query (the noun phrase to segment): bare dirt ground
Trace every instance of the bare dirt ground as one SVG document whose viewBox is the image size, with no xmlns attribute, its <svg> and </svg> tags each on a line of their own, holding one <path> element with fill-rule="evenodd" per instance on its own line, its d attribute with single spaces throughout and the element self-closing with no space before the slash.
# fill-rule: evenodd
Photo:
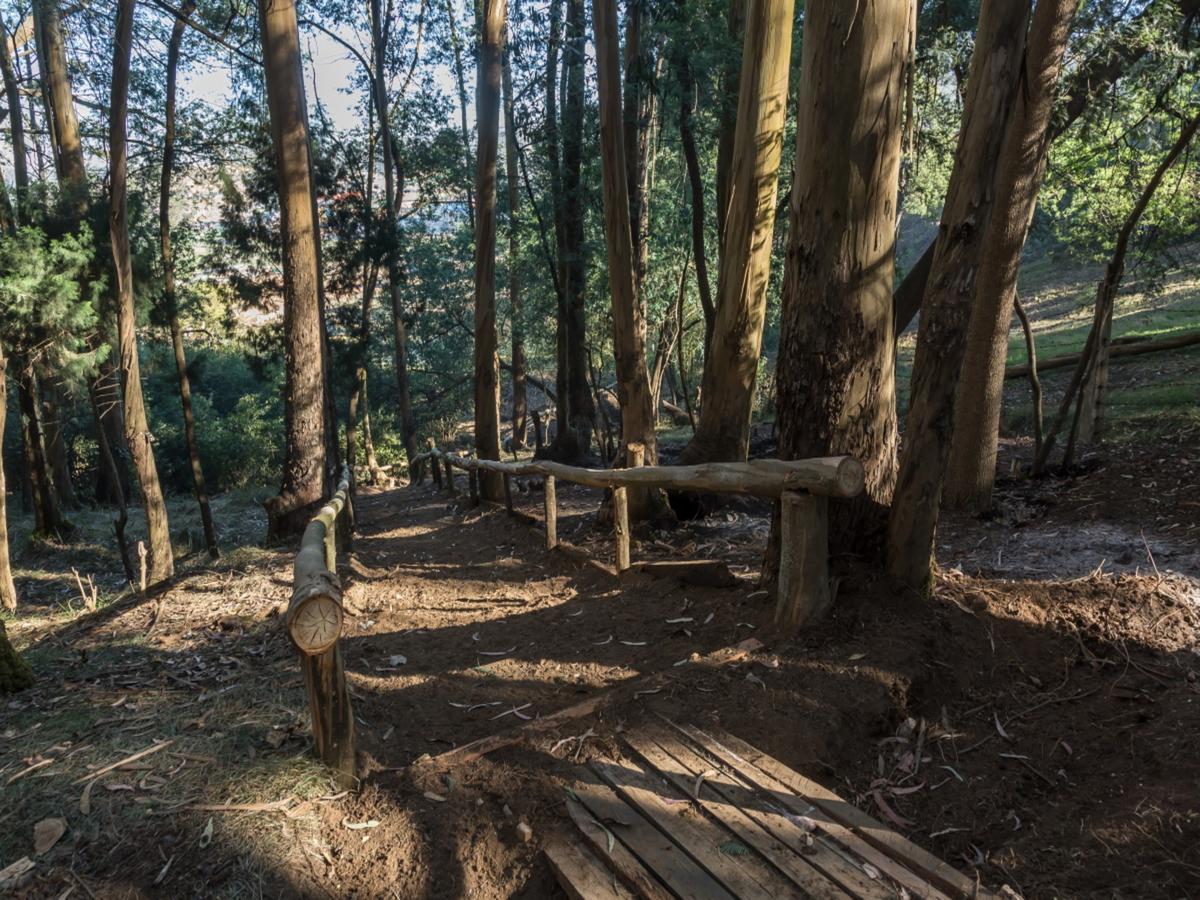
<svg viewBox="0 0 1200 900">
<path fill-rule="evenodd" d="M 362 493 L 360 534 L 342 572 L 353 614 L 345 643 L 366 778 L 357 793 L 337 793 L 311 758 L 298 667 L 276 618 L 290 581 L 288 551 L 261 552 L 236 563 L 199 564 L 159 598 L 127 598 L 91 613 L 8 625 L 39 671 L 40 685 L 0 707 L 0 866 L 27 855 L 35 863 L 24 897 L 561 897 L 539 853 L 544 836 L 565 826 L 561 791 L 578 759 L 619 752 L 612 735 L 654 711 L 700 724 L 717 723 L 832 788 L 992 887 L 1007 884 L 1026 897 L 1200 897 L 1200 604 L 1195 523 L 1200 497 L 1192 435 L 1056 478 L 1004 485 L 999 519 L 950 519 L 943 529 L 943 575 L 932 603 L 908 603 L 850 561 L 842 561 L 836 608 L 827 622 L 793 640 L 771 634 L 772 600 L 753 583 L 768 525 L 766 506 L 737 503 L 702 521 L 637 536 L 634 556 L 723 558 L 743 580 L 733 589 L 700 588 L 636 575 L 619 581 L 544 549 L 542 533 L 493 508 L 471 509 L 428 487 Z M 433 776 L 411 763 L 558 710 L 651 673 L 667 673 L 659 688 L 524 744 Z M 598 494 L 560 485 L 560 535 L 601 557 L 612 553 L 606 531 L 593 524 Z M 767 645 L 743 662 L 719 668 L 681 662 L 754 635 Z M 34 824 L 61 816 L 67 829 L 51 849 L 35 854 Z M 95 777 L 98 768 L 166 741 L 170 743 L 128 767 Z M 539 486 L 529 485 L 518 506 L 540 518 Z M 36 603 L 51 605 L 64 589 L 49 583 L 32 592 Z"/>
</svg>

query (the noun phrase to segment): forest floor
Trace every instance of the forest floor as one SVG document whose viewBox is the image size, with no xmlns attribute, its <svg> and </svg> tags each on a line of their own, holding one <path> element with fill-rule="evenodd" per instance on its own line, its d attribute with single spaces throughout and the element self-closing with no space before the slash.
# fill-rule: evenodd
<svg viewBox="0 0 1200 900">
<path fill-rule="evenodd" d="M 541 530 L 423 487 L 364 491 L 359 506 L 361 530 L 342 571 L 353 616 L 344 646 L 366 774 L 360 792 L 339 793 L 312 759 L 298 665 L 276 618 L 289 593 L 290 552 L 247 548 L 215 564 L 194 553 L 174 587 L 156 597 L 112 599 L 93 612 L 82 610 L 70 566 L 94 572 L 101 553 L 43 546 L 27 550 L 20 582 L 29 608 L 9 627 L 39 674 L 39 685 L 0 708 L 0 864 L 28 856 L 35 864 L 26 897 L 560 897 L 538 850 L 547 835 L 565 827 L 562 789 L 580 759 L 620 753 L 613 734 L 657 709 L 679 720 L 720 725 L 824 783 L 992 887 L 1007 884 L 1026 897 L 1186 897 L 1200 895 L 1200 593 L 1196 515 L 1200 502 L 1196 432 L 1055 478 L 1001 484 L 1001 517 L 948 521 L 941 556 L 947 567 L 931 604 L 907 604 L 855 567 L 842 565 L 836 607 L 827 622 L 793 640 L 771 635 L 772 602 L 753 582 L 768 525 L 765 505 L 735 502 L 704 520 L 636 536 L 634 559 L 719 557 L 741 577 L 733 589 L 701 588 L 634 575 L 619 580 L 545 550 Z M 627 699 L 524 746 L 502 750 L 434 777 L 410 764 L 656 672 L 667 674 L 657 693 Z M 560 487 L 560 535 L 605 560 L 612 554 L 607 531 L 594 524 L 596 492 Z M 721 669 L 674 664 L 752 636 L 767 648 Z M 35 853 L 36 823 L 62 818 L 66 831 L 50 849 Z M 258 512 L 246 505 L 222 510 L 247 530 L 261 526 Z M 539 516 L 542 495 L 534 483 L 517 495 L 519 508 Z M 145 749 L 153 753 L 97 777 L 98 769 Z M 518 823 L 531 825 L 533 840 L 520 840 Z"/>
</svg>

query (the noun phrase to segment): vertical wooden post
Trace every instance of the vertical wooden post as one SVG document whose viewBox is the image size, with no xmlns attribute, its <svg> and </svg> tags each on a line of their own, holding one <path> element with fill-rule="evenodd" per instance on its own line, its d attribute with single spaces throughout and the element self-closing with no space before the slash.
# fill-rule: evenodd
<svg viewBox="0 0 1200 900">
<path fill-rule="evenodd" d="M 544 496 L 546 543 L 547 550 L 553 550 L 558 546 L 557 530 L 557 513 L 555 477 L 547 474 L 544 479 Z"/>
<path fill-rule="evenodd" d="M 627 489 L 623 485 L 613 488 L 613 517 L 616 552 L 616 568 L 619 573 L 630 568 L 630 543 Z"/>
<path fill-rule="evenodd" d="M 480 501 L 479 484 L 479 474 L 477 468 L 470 468 L 468 471 L 468 480 L 470 501 L 473 506 L 478 505 Z"/>
<path fill-rule="evenodd" d="M 437 456 L 435 455 L 429 458 L 430 464 L 430 468 L 433 481 L 439 493 L 443 485 L 443 481 L 441 471 L 441 464 Z M 431 453 L 434 451 L 431 446 Z"/>
<path fill-rule="evenodd" d="M 511 476 L 507 473 L 503 473 L 503 483 L 506 511 L 511 515 L 514 511 L 511 484 Z"/>
<path fill-rule="evenodd" d="M 339 643 L 334 643 L 330 648 L 319 654 L 301 657 L 301 664 L 307 688 L 316 750 L 321 759 L 336 772 L 339 788 L 348 789 L 357 787 L 355 749 L 355 733 L 354 722 Z"/>
<path fill-rule="evenodd" d="M 453 495 L 457 493 L 454 482 L 453 466 L 448 458 L 444 460 L 444 470 L 445 474 L 446 488 L 449 494 Z"/>
<path fill-rule="evenodd" d="M 775 622 L 786 628 L 794 628 L 820 617 L 827 609 L 831 601 L 828 573 L 828 522 L 826 497 L 788 491 L 781 495 L 781 548 L 777 602 Z"/>
</svg>

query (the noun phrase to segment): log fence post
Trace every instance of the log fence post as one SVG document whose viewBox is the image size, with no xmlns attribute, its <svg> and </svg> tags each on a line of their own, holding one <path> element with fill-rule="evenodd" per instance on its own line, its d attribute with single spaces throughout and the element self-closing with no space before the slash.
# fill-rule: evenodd
<svg viewBox="0 0 1200 900">
<path fill-rule="evenodd" d="M 612 497 L 613 501 L 613 522 L 614 526 L 616 569 L 618 573 L 624 572 L 630 568 L 630 542 L 628 508 L 628 496 L 627 487 L 619 486 L 613 489 Z"/>
<path fill-rule="evenodd" d="M 780 498 L 781 550 L 775 622 L 787 629 L 794 629 L 822 615 L 830 605 L 831 595 L 828 574 L 828 506 L 826 497 L 795 491 L 785 491 Z"/>
<path fill-rule="evenodd" d="M 479 476 L 476 468 L 472 467 L 468 471 L 468 480 L 470 501 L 472 506 L 478 506 L 480 502 L 479 483 Z"/>
<path fill-rule="evenodd" d="M 444 464 L 444 472 L 447 492 L 451 495 L 456 495 L 456 490 L 454 480 L 453 468 L 449 458 L 446 456 L 443 460 Z"/>
<path fill-rule="evenodd" d="M 555 477 L 547 474 L 544 478 L 544 498 L 546 541 L 547 550 L 553 550 L 558 546 L 557 529 L 557 519 L 556 486 Z"/>
<path fill-rule="evenodd" d="M 503 473 L 503 484 L 506 510 L 509 515 L 513 515 L 514 509 L 511 484 L 511 476 L 507 473 Z"/>
<path fill-rule="evenodd" d="M 435 448 L 434 448 L 432 439 L 430 439 L 429 459 L 431 476 L 437 490 L 440 492 L 443 487 L 442 471 L 440 462 Z"/>
</svg>

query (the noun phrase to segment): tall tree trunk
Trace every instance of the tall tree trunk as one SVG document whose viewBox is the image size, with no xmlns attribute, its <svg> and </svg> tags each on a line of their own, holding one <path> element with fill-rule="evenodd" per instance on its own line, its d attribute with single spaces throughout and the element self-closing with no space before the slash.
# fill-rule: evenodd
<svg viewBox="0 0 1200 900">
<path fill-rule="evenodd" d="M 23 114 L 20 93 L 11 52 L 9 51 L 8 29 L 0 17 L 0 74 L 3 78 L 5 93 L 9 111 L 9 121 L 13 152 L 13 161 L 15 185 L 14 208 L 14 216 L 16 224 L 23 224 L 29 220 L 27 207 L 29 186 L 29 179 Z"/>
<path fill-rule="evenodd" d="M 1078 4 L 1075 0 L 1039 0 L 1030 26 L 1021 85 L 1002 143 L 993 191 L 995 204 L 982 239 L 983 250 L 976 279 L 978 285 L 967 333 L 964 359 L 955 405 L 953 437 L 943 500 L 948 506 L 981 510 L 990 507 L 994 481 L 1005 362 L 1021 252 L 1026 239 L 1042 178 L 1049 142 L 1047 133 L 1065 48 Z"/>
<path fill-rule="evenodd" d="M 705 348 L 709 347 L 716 319 L 716 311 L 712 296 L 707 267 L 707 254 L 705 248 L 705 212 L 704 191 L 693 127 L 693 118 L 695 106 L 695 86 L 690 62 L 683 50 L 677 44 L 673 50 L 680 91 L 680 106 L 679 129 L 691 197 L 691 218 L 692 254 L 696 264 L 697 283 L 704 320 Z"/>
<path fill-rule="evenodd" d="M 54 490 L 61 504 L 68 509 L 77 510 L 80 506 L 75 493 L 64 431 L 65 418 L 64 407 L 66 399 L 56 376 L 44 369 L 39 373 L 40 397 L 42 408 L 43 438 L 47 458 L 52 476 Z"/>
<path fill-rule="evenodd" d="M 640 297 L 646 269 L 648 249 L 647 234 L 649 221 L 648 184 L 650 146 L 650 129 L 654 108 L 654 53 L 646 33 L 651 30 L 651 11 L 648 0 L 629 0 L 626 5 L 623 98 L 623 137 L 626 162 L 635 286 Z"/>
<path fill-rule="evenodd" d="M 892 577 L 908 588 L 926 591 L 931 587 L 934 562 L 934 540 L 941 499 L 943 478 L 953 430 L 955 392 L 962 364 L 967 325 L 975 292 L 977 263 L 983 249 L 984 225 L 991 216 L 996 162 L 1019 86 L 1031 7 L 1029 0 L 985 0 L 981 6 L 958 146 L 941 220 L 921 317 L 901 462 L 888 525 L 887 566 Z"/>
<path fill-rule="evenodd" d="M 126 538 L 126 528 L 128 521 L 128 511 L 121 476 L 118 470 L 118 464 L 108 437 L 108 431 L 103 424 L 96 393 L 93 391 L 90 396 L 94 420 L 97 424 L 98 468 L 109 473 L 107 482 L 113 493 L 112 500 L 117 507 L 118 512 L 113 524 L 118 551 L 122 562 L 127 584 L 131 586 L 138 584 L 135 574 L 131 556 Z"/>
<path fill-rule="evenodd" d="M 738 125 L 731 166 L 731 201 L 726 213 L 715 323 L 704 360 L 699 424 L 680 461 L 687 463 L 745 460 L 748 452 L 750 423 L 766 308 L 777 193 L 777 181 L 787 103 L 794 0 L 748 0 L 738 110 Z"/>
<path fill-rule="evenodd" d="M 474 168 L 471 154 L 468 119 L 468 101 L 465 78 L 465 69 L 463 60 L 462 43 L 458 30 L 454 5 L 455 0 L 445 0 L 452 47 L 460 114 L 460 128 L 466 171 L 470 171 Z M 466 189 L 469 223 L 473 233 L 476 227 L 476 208 L 472 188 L 468 185 Z"/>
<path fill-rule="evenodd" d="M 524 331 L 521 276 L 519 264 L 520 206 L 517 141 L 510 59 L 511 51 L 506 41 L 502 72 L 503 110 L 505 133 L 505 170 L 509 217 L 508 226 L 508 290 L 511 310 L 512 368 L 512 447 L 514 451 L 524 448 L 527 425 L 528 405 L 525 376 L 526 362 L 524 344 Z"/>
<path fill-rule="evenodd" d="M 718 147 L 716 177 L 716 185 L 718 253 L 723 253 L 723 239 L 727 211 L 730 200 L 732 165 L 737 126 L 737 114 L 740 92 L 738 80 L 742 66 L 741 59 L 732 54 L 722 69 L 720 96 L 720 117 L 718 129 Z M 727 17 L 728 45 L 731 49 L 741 47 L 743 43 L 742 37 L 748 0 L 729 0 Z M 719 256 L 718 270 L 723 262 Z"/>
<path fill-rule="evenodd" d="M 86 211 L 88 201 L 86 172 L 83 151 L 68 72 L 66 49 L 62 30 L 58 0 L 34 0 L 33 7 L 38 61 L 52 119 L 51 130 L 56 170 L 67 208 L 73 217 L 81 219 Z"/>
<path fill-rule="evenodd" d="M 280 227 L 284 281 L 285 407 L 285 454 L 280 494 L 267 500 L 269 538 L 280 538 L 301 533 L 313 511 L 323 500 L 326 477 L 326 422 L 325 399 L 327 376 L 325 367 L 322 287 L 320 279 L 320 237 L 316 213 L 295 4 L 293 0 L 259 0 L 260 27 L 266 71 L 266 88 L 277 167 L 280 201 Z"/>
<path fill-rule="evenodd" d="M 113 256 L 118 327 L 118 355 L 121 367 L 126 437 L 140 486 L 148 533 L 147 584 L 157 584 L 174 576 L 174 565 L 167 513 L 156 466 L 150 429 L 144 405 L 138 355 L 127 210 L 127 138 L 126 133 L 130 60 L 132 45 L 135 0 L 118 0 L 115 32 L 110 110 L 110 199 L 109 222 Z"/>
<path fill-rule="evenodd" d="M 197 441 L 186 355 L 175 287 L 175 271 L 170 232 L 170 206 L 172 174 L 174 158 L 177 71 L 180 48 L 187 20 L 195 9 L 195 0 L 185 0 L 175 21 L 168 47 L 164 146 L 160 186 L 159 221 L 161 255 L 164 279 L 164 304 L 168 319 L 176 367 L 185 432 L 185 439 L 192 476 L 194 493 L 199 508 L 207 551 L 214 560 L 220 555 Z"/>
<path fill-rule="evenodd" d="M 53 488 L 52 477 L 46 455 L 38 398 L 38 386 L 33 364 L 22 358 L 18 363 L 16 372 L 22 425 L 22 437 L 26 467 L 29 475 L 34 516 L 34 530 L 35 534 L 67 536 L 75 529 L 71 522 L 63 515 Z"/>
<path fill-rule="evenodd" d="M 3 621 L 0 619 L 0 694 L 11 693 L 25 689 L 33 685 L 33 677 L 28 665 L 17 652 L 9 640 Z"/>
<path fill-rule="evenodd" d="M 554 252 L 549 261 L 556 290 L 556 325 L 555 344 L 556 358 L 555 381 L 557 432 L 560 436 L 567 431 L 569 416 L 569 394 L 567 364 L 567 312 L 565 286 L 564 203 L 558 120 L 559 50 L 562 37 L 562 0 L 550 0 L 549 13 L 549 26 L 544 83 L 544 147 L 553 216 Z M 544 450 L 540 440 L 537 445 L 538 452 Z M 537 211 L 531 195 L 531 208 Z"/>
<path fill-rule="evenodd" d="M 891 296 L 905 68 L 912 40 L 910 0 L 865 0 L 853 6 L 833 0 L 812 0 L 806 5 L 790 228 L 777 373 L 777 400 L 780 458 L 791 459 L 847 454 L 863 462 L 867 479 L 864 497 L 831 507 L 830 542 L 835 549 L 877 550 L 895 479 L 897 441 Z"/>
<path fill-rule="evenodd" d="M 8 537 L 7 516 L 7 490 L 5 482 L 3 459 L 0 455 L 0 607 L 12 612 L 17 609 L 17 594 L 12 575 Z M 0 345 L 0 447 L 2 447 L 7 410 L 7 385 L 6 381 L 7 361 L 4 355 L 4 348 Z M 0 37 L 0 41 L 7 41 L 7 30 Z"/>
<path fill-rule="evenodd" d="M 566 428 L 560 418 L 554 442 L 554 453 L 561 458 L 573 459 L 586 454 L 590 449 L 595 409 L 588 383 L 586 327 L 586 279 L 582 169 L 584 101 L 585 14 L 583 0 L 567 0 L 564 55 L 565 101 L 562 114 L 562 175 L 561 179 L 563 234 L 560 262 L 564 299 L 562 315 L 564 336 L 564 351 L 560 365 L 565 370 Z M 562 406 L 564 396 L 560 390 L 558 402 Z M 619 103 L 615 113 L 620 116 Z"/>
<path fill-rule="evenodd" d="M 483 0 L 483 16 L 481 42 L 479 50 L 476 101 L 477 120 L 475 265 L 474 270 L 474 441 L 477 458 L 500 460 L 500 396 L 495 277 L 496 257 L 497 171 L 502 70 L 508 0 Z M 478 488 L 483 499 L 497 501 L 504 498 L 502 478 L 498 472 L 481 472 Z"/>
<path fill-rule="evenodd" d="M 599 89 L 600 142 L 604 205 L 604 228 L 608 259 L 609 290 L 612 298 L 613 343 L 622 423 L 621 433 L 622 453 L 627 455 L 630 443 L 644 446 L 646 464 L 653 465 L 657 459 L 655 425 L 645 348 L 646 324 L 636 288 L 623 139 L 616 7 L 615 0 L 593 0 L 593 17 Z M 630 495 L 630 515 L 636 518 L 646 518 L 659 514 L 664 500 L 657 491 L 636 491 Z"/>
<path fill-rule="evenodd" d="M 95 492 L 96 501 L 100 503 L 116 503 L 130 494 L 128 466 L 124 437 L 124 419 L 121 402 L 120 370 L 111 355 L 100 364 L 98 374 L 88 387 L 97 429 L 102 429 L 114 460 L 114 468 L 101 465 L 97 468 Z"/>
</svg>

